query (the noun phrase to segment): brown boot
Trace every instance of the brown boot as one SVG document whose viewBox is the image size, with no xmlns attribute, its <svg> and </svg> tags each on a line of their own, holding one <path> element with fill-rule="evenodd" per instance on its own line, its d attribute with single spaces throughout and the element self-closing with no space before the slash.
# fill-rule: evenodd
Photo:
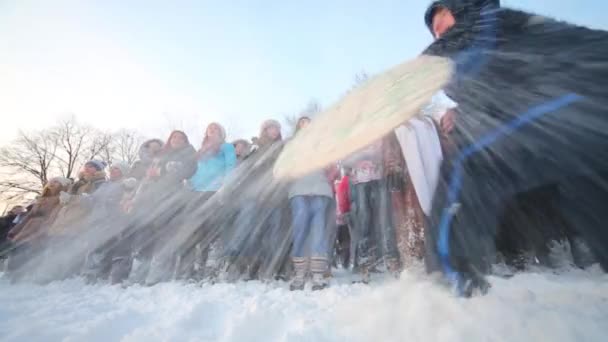
<svg viewBox="0 0 608 342">
<path fill-rule="evenodd" d="M 327 257 L 311 257 L 311 271 L 313 279 L 313 283 L 312 290 L 316 291 L 324 289 L 329 286 L 329 282 L 324 276 L 327 271 L 329 264 Z"/>
<path fill-rule="evenodd" d="M 293 257 L 292 259 L 294 270 L 294 276 L 290 284 L 290 291 L 303 290 L 305 286 L 306 276 L 307 271 L 308 267 L 308 263 L 309 259 L 304 257 Z"/>
</svg>

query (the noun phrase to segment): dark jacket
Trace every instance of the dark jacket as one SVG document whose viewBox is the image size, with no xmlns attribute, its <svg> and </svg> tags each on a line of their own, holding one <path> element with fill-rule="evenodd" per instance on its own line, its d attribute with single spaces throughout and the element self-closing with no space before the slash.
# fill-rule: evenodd
<svg viewBox="0 0 608 342">
<path fill-rule="evenodd" d="M 180 185 L 186 180 L 190 178 L 195 172 L 197 167 L 196 152 L 192 145 L 188 145 L 181 149 L 165 153 L 160 156 L 156 164 L 160 169 L 160 176 L 159 180 L 166 184 Z"/>
<path fill-rule="evenodd" d="M 608 51 L 608 32 L 576 26 L 523 12 L 498 7 L 498 1 L 478 0 L 446 0 L 439 2 L 456 12 L 456 25 L 425 50 L 425 54 L 448 57 L 456 63 L 456 73 L 444 91 L 458 104 L 458 119 L 456 123 L 457 142 L 462 150 L 469 148 L 467 154 L 472 157 L 478 150 L 484 159 L 509 157 L 504 166 L 518 173 L 517 169 L 528 169 L 530 164 L 541 165 L 545 171 L 537 180 L 517 180 L 526 183 L 534 182 L 538 185 L 557 180 L 572 173 L 592 173 L 598 170 L 608 170 L 608 159 L 595 157 L 608 145 L 608 72 L 605 56 Z"/>
<path fill-rule="evenodd" d="M 15 221 L 16 215 L 9 213 L 8 215 L 1 217 L 0 218 L 0 245 L 4 240 L 5 242 L 8 233 L 14 225 L 13 223 L 14 219 Z"/>
<path fill-rule="evenodd" d="M 42 196 L 38 198 L 32 209 L 28 213 L 27 217 L 18 224 L 14 226 L 10 233 L 13 237 L 13 241 L 21 243 L 43 236 L 46 232 L 46 229 L 53 223 L 54 217 L 57 213 L 57 209 L 60 207 L 59 196 L 55 195 L 56 196 Z"/>
<path fill-rule="evenodd" d="M 138 180 L 141 180 L 145 178 L 147 169 L 151 166 L 154 158 L 150 150 L 150 146 L 153 142 L 163 147 L 163 141 L 156 139 L 152 139 L 143 143 L 140 147 L 138 153 L 139 158 L 132 166 L 130 171 L 129 176 Z"/>
<path fill-rule="evenodd" d="M 608 65 L 605 57 L 608 52 L 608 33 L 514 10 L 499 7 L 498 1 L 482 0 L 444 0 L 432 4 L 424 17 L 428 26 L 435 7 L 441 5 L 451 9 L 457 24 L 428 47 L 423 54 L 446 57 L 455 62 L 455 72 L 444 92 L 459 105 L 454 135 L 457 151 L 445 160 L 443 176 L 435 196 L 428 239 L 437 239 L 437 243 L 429 242 L 446 270 L 446 256 L 452 261 L 451 267 L 462 271 L 467 259 L 490 261 L 498 218 L 504 205 L 504 200 L 532 188 L 548 184 L 558 184 L 566 190 L 561 191 L 562 210 L 593 246 L 605 259 L 604 264 L 608 265 L 608 254 L 602 251 L 608 243 L 608 233 L 597 230 L 606 221 L 608 160 L 605 156 L 608 146 Z M 588 212 L 582 219 L 577 212 Z M 581 208 L 581 199 L 589 199 Z M 478 264 L 479 268 L 486 269 L 487 265 Z"/>
</svg>

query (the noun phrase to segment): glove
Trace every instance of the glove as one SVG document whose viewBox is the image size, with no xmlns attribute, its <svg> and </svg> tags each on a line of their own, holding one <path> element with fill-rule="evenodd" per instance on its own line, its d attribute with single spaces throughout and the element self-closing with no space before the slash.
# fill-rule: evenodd
<svg viewBox="0 0 608 342">
<path fill-rule="evenodd" d="M 128 178 L 123 181 L 123 185 L 126 189 L 131 190 L 135 189 L 137 186 L 137 180 L 134 178 Z"/>
<path fill-rule="evenodd" d="M 68 193 L 64 191 L 61 191 L 59 195 L 59 198 L 60 204 L 64 205 L 68 203 L 72 197 L 73 196 Z"/>
<path fill-rule="evenodd" d="M 171 161 L 166 164 L 165 168 L 168 173 L 174 173 L 178 171 L 181 168 L 182 164 L 181 162 Z"/>
</svg>

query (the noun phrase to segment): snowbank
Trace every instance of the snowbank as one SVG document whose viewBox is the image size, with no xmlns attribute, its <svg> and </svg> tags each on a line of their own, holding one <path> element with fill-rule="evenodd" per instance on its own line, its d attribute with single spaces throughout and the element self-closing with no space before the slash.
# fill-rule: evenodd
<svg viewBox="0 0 608 342">
<path fill-rule="evenodd" d="M 282 282 L 267 284 L 255 282 L 198 286 L 172 283 L 148 287 L 88 286 L 77 280 L 58 282 L 45 286 L 8 284 L 5 280 L 0 280 L 0 338 L 4 341 L 312 341 L 589 341 L 604 341 L 608 333 L 608 276 L 597 271 L 571 271 L 555 275 L 547 271 L 517 275 L 511 279 L 491 278 L 493 287 L 489 295 L 466 300 L 452 297 L 450 293 L 419 272 L 403 273 L 401 280 L 379 280 L 373 286 L 351 285 L 349 277 L 340 275 L 329 290 L 318 292 L 289 292 L 287 284 Z"/>
</svg>

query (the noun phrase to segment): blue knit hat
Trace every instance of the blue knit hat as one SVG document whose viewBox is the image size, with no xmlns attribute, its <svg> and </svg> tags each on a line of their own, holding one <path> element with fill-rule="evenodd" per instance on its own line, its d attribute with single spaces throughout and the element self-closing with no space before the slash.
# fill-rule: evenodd
<svg viewBox="0 0 608 342">
<path fill-rule="evenodd" d="M 91 160 L 86 163 L 85 162 L 85 166 L 89 166 L 94 167 L 97 171 L 101 171 L 105 169 L 107 165 L 104 161 L 96 160 Z"/>
</svg>

